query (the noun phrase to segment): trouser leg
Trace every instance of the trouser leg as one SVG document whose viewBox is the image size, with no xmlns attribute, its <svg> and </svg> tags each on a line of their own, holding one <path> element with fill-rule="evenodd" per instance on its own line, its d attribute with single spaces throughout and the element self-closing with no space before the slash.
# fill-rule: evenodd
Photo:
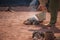
<svg viewBox="0 0 60 40">
<path fill-rule="evenodd" d="M 51 12 L 51 16 L 50 23 L 51 25 L 56 23 L 57 19 L 57 13 L 58 15 L 57 10 L 52 10 Z"/>
</svg>

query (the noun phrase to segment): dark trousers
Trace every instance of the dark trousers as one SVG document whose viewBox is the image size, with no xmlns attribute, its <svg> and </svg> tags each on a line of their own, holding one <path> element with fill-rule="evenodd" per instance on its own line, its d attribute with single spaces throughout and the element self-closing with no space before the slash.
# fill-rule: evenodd
<svg viewBox="0 0 60 40">
<path fill-rule="evenodd" d="M 57 20 L 58 8 L 58 3 L 59 5 L 58 0 L 50 0 L 49 7 L 51 17 L 50 22 L 50 24 L 55 24 Z"/>
</svg>

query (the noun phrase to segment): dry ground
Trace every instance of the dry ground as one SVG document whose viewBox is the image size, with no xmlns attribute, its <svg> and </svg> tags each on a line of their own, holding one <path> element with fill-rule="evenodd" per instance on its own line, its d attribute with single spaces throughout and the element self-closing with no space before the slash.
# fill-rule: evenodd
<svg viewBox="0 0 60 40">
<path fill-rule="evenodd" d="M 37 13 L 40 13 L 38 12 L 34 12 L 20 11 L 21 12 L 17 11 L 19 12 L 15 11 L 10 12 L 0 11 L 0 40 L 33 40 L 31 39 L 33 31 L 30 30 L 38 30 L 43 27 L 39 27 L 34 25 L 24 25 L 23 22 L 25 20 L 33 15 Z M 51 29 L 55 32 L 55 34 L 58 38 L 60 35 L 60 11 L 58 14 L 58 19 L 56 25 L 56 27 L 54 28 Z M 50 17 L 49 13 L 45 14 L 47 15 L 46 17 L 46 21 L 45 19 L 44 24 L 49 23 L 49 19 Z"/>
</svg>

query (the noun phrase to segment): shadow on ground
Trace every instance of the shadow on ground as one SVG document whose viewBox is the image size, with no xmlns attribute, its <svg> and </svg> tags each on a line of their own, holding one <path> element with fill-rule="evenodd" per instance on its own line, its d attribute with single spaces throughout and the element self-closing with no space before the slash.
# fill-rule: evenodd
<svg viewBox="0 0 60 40">
<path fill-rule="evenodd" d="M 46 27 L 43 25 L 36 25 L 36 27 L 39 27 L 41 29 L 50 29 L 51 30 L 55 33 L 60 33 L 60 28 L 59 30 L 56 26 L 52 27 Z M 37 30 L 30 29 L 29 31 L 39 31 L 39 29 Z"/>
</svg>

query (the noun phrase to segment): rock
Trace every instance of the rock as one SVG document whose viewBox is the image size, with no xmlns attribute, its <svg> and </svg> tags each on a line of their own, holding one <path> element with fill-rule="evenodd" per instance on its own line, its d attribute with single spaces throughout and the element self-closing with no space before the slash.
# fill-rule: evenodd
<svg viewBox="0 0 60 40">
<path fill-rule="evenodd" d="M 29 25 L 38 25 L 39 23 L 39 21 L 37 20 L 33 17 L 34 18 L 30 18 L 25 21 L 24 20 L 24 24 Z"/>
<path fill-rule="evenodd" d="M 54 32 L 50 30 L 45 30 L 44 29 L 37 31 L 33 32 L 32 38 L 34 39 L 32 40 L 55 40 Z"/>
</svg>

